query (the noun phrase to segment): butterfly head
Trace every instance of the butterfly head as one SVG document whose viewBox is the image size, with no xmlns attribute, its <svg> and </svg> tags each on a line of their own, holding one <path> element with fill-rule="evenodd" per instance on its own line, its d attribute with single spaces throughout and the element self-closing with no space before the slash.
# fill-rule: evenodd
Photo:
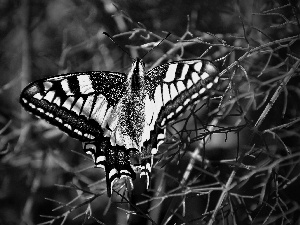
<svg viewBox="0 0 300 225">
<path fill-rule="evenodd" d="M 132 67 L 131 69 L 132 73 L 138 73 L 142 75 L 144 75 L 145 71 L 145 64 L 142 59 L 138 58 L 136 58 L 132 63 Z"/>
</svg>

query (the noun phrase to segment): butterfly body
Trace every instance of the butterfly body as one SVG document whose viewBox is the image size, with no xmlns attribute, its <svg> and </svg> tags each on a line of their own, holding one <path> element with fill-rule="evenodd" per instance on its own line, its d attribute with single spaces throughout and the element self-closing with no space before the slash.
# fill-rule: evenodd
<svg viewBox="0 0 300 225">
<path fill-rule="evenodd" d="M 142 137 L 144 132 L 145 122 L 145 100 L 146 92 L 145 94 L 144 66 L 141 60 L 137 58 L 137 60 L 133 62 L 132 69 L 129 73 L 126 84 L 126 90 L 123 97 L 120 100 L 116 108 L 116 113 L 112 116 L 116 119 L 115 126 L 110 126 L 111 134 L 110 134 L 113 145 L 125 146 L 126 149 L 135 149 L 140 152 L 143 145 L 142 141 Z"/>
<path fill-rule="evenodd" d="M 159 146 L 164 140 L 165 126 L 198 101 L 208 97 L 211 89 L 215 88 L 218 83 L 218 70 L 210 61 L 201 59 L 185 60 L 167 63 L 145 72 L 145 65 L 141 59 L 135 59 L 128 74 L 105 71 L 68 74 L 52 77 L 36 81 L 28 85 L 21 94 L 20 101 L 24 108 L 59 128 L 71 136 L 83 142 L 85 152 L 92 155 L 95 165 L 104 168 L 106 172 L 107 187 L 108 195 L 111 194 L 114 181 L 120 178 L 127 177 L 134 179 L 137 166 L 131 163 L 131 158 L 140 158 L 139 167 L 141 174 L 147 176 L 148 182 L 151 169 L 151 156 L 156 153 Z"/>
</svg>

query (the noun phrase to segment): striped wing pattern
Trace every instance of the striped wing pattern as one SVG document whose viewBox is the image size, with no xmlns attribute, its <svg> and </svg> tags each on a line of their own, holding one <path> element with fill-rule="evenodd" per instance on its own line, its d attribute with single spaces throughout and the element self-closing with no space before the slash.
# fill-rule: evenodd
<svg viewBox="0 0 300 225">
<path fill-rule="evenodd" d="M 20 101 L 24 108 L 36 115 L 46 120 L 50 123 L 58 127 L 69 135 L 81 141 L 94 141 L 98 138 L 103 137 L 107 124 L 104 118 L 108 118 L 113 110 L 118 101 L 125 94 L 125 88 L 126 74 L 103 72 L 93 72 L 89 73 L 81 73 L 62 75 L 34 82 L 26 87 L 21 94 Z"/>
<path fill-rule="evenodd" d="M 151 133 L 151 140 L 154 153 L 159 144 L 163 142 L 164 138 L 164 132 L 161 128 L 175 119 L 198 101 L 206 99 L 219 82 L 218 71 L 217 69 L 210 61 L 202 59 L 196 59 L 192 60 L 185 60 L 163 64 L 147 72 L 146 77 L 146 88 L 148 92 L 149 98 L 146 104 L 146 111 L 148 112 L 146 122 L 148 133 Z"/>
<path fill-rule="evenodd" d="M 66 74 L 36 81 L 28 85 L 21 94 L 20 102 L 26 110 L 46 120 L 71 136 L 83 142 L 85 152 L 92 155 L 96 166 L 104 168 L 106 172 L 107 192 L 111 196 L 113 183 L 119 178 L 128 177 L 135 179 L 135 172 L 138 168 L 142 175 L 146 175 L 149 184 L 149 174 L 151 170 L 152 163 L 150 159 L 164 139 L 164 127 L 196 102 L 209 96 L 210 89 L 214 89 L 218 82 L 218 69 L 209 61 L 201 59 L 189 60 L 167 63 L 157 67 L 145 73 L 143 60 L 137 59 L 133 64 L 132 68 L 128 75 L 122 73 L 104 72 L 94 72 Z M 132 165 L 131 161 L 133 157 L 143 158 L 138 167 Z"/>
</svg>

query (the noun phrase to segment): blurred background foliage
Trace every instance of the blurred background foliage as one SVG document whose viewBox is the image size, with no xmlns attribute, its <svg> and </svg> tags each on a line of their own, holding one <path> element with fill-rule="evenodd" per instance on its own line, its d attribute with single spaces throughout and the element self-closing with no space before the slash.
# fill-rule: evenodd
<svg viewBox="0 0 300 225">
<path fill-rule="evenodd" d="M 129 202 L 117 194 L 111 199 L 106 198 L 104 172 L 100 169 L 94 169 L 91 159 L 83 154 L 81 143 L 68 137 L 62 132 L 43 121 L 37 119 L 22 110 L 18 100 L 21 91 L 29 82 L 58 74 L 89 71 L 108 71 L 125 72 L 130 68 L 131 60 L 117 45 L 103 35 L 104 31 L 112 35 L 120 46 L 126 46 L 132 58 L 144 55 L 154 43 L 165 37 L 168 31 L 172 35 L 144 58 L 148 69 L 153 64 L 184 58 L 197 58 L 209 48 L 209 53 L 204 57 L 213 60 L 226 56 L 225 60 L 216 62 L 221 72 L 225 71 L 226 67 L 236 62 L 235 67 L 242 66 L 233 72 L 240 75 L 244 69 L 248 75 L 235 80 L 236 89 L 232 88 L 237 94 L 247 93 L 247 84 L 251 79 L 251 92 L 261 94 L 255 97 L 255 103 L 265 105 L 279 83 L 274 79 L 290 69 L 293 63 L 287 63 L 287 57 L 299 57 L 299 41 L 279 44 L 272 48 L 271 55 L 261 53 L 270 49 L 262 48 L 240 61 L 236 60 L 246 52 L 267 43 L 299 34 L 299 2 L 290 0 L 264 1 L 253 1 L 213 0 L 207 1 L 185 0 L 84 0 L 0 0 L 0 151 L 0 224 L 36 224 L 44 222 L 50 224 L 138 224 L 144 223 L 181 224 L 187 220 L 186 224 L 207 224 L 209 215 L 214 213 L 210 205 L 207 213 L 206 202 L 209 197 L 216 204 L 221 194 L 204 195 L 191 195 L 187 201 L 177 200 L 176 196 L 139 205 L 138 202 L 147 199 L 145 188 L 139 179 L 134 182 L 135 188 Z M 271 135 L 262 137 L 261 132 L 268 128 L 285 124 L 299 117 L 299 78 L 295 77 L 292 84 L 280 97 L 272 109 L 262 127 L 256 130 L 253 124 L 260 116 L 263 108 L 246 107 L 246 101 L 239 103 L 248 110 L 238 118 L 251 124 L 241 132 L 233 128 L 215 135 L 213 144 L 215 151 L 205 153 L 204 158 L 208 156 L 210 171 L 228 175 L 220 176 L 225 184 L 232 169 L 236 165 L 232 162 L 228 164 L 219 164 L 214 162 L 236 157 L 237 149 L 244 148 L 241 152 L 245 154 L 251 147 L 249 133 L 254 134 L 253 143 L 260 157 L 267 158 L 270 162 L 287 153 L 299 153 L 299 128 L 292 124 L 289 131 L 275 134 L 281 137 L 277 139 Z M 282 190 L 284 206 L 271 212 L 261 206 L 262 200 L 236 204 L 244 206 L 245 210 L 226 203 L 220 210 L 222 215 L 216 218 L 215 224 L 263 224 L 261 218 L 270 218 L 269 213 L 283 219 L 266 220 L 270 223 L 295 224 L 298 220 L 300 196 L 298 192 L 299 155 L 293 163 L 289 162 L 284 168 L 290 177 L 291 188 Z M 244 180 L 239 180 L 242 184 L 233 190 L 236 194 L 247 195 L 252 191 L 252 198 L 257 197 L 257 186 L 266 186 L 267 197 L 273 201 L 281 200 L 272 181 L 276 182 L 280 172 L 270 167 L 271 173 L 266 173 L 267 179 L 256 178 L 252 183 L 243 185 Z M 182 163 L 172 162 L 165 169 L 165 173 L 175 178 L 164 183 L 166 190 L 176 187 L 175 183 L 183 173 L 189 160 L 182 157 Z M 177 40 L 190 39 L 200 36 L 205 43 L 193 39 L 193 43 L 183 42 L 181 47 L 176 46 Z M 232 114 L 222 122 L 235 125 L 237 118 Z M 161 207 L 152 209 L 148 214 L 149 209 L 160 201 L 164 203 Z M 198 162 L 198 172 L 208 168 Z M 186 149 L 194 149 L 199 143 L 195 141 Z M 185 208 L 186 214 L 179 213 L 181 207 Z M 220 45 L 222 39 L 226 39 L 226 45 Z M 136 211 L 138 215 L 132 215 L 130 210 Z M 233 212 L 230 220 L 227 212 Z M 91 196 L 97 198 L 89 203 Z M 155 196 L 157 189 L 150 193 Z M 243 178 L 244 171 L 238 175 Z M 156 171 L 156 178 L 161 175 Z M 208 184 L 215 181 L 208 179 Z M 260 164 L 267 162 L 261 159 Z M 269 151 L 259 151 L 265 148 Z M 71 204 L 65 205 L 73 199 Z M 213 191 L 213 186 L 208 192 Z"/>
</svg>

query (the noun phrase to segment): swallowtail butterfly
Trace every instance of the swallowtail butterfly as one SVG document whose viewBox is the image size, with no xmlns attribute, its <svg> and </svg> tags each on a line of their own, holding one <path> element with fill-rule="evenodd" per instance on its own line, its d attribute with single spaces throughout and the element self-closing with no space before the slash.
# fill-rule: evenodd
<svg viewBox="0 0 300 225">
<path fill-rule="evenodd" d="M 133 61 L 131 69 L 128 74 L 122 73 L 103 71 L 65 74 L 36 81 L 28 85 L 21 94 L 20 102 L 26 110 L 46 120 L 72 137 L 84 142 L 84 152 L 92 155 L 96 167 L 103 167 L 106 173 L 107 189 L 108 196 L 111 195 L 113 183 L 117 179 L 128 177 L 135 179 L 138 168 L 141 176 L 146 176 L 149 185 L 149 176 L 152 164 L 152 155 L 156 153 L 159 146 L 164 140 L 165 126 L 198 101 L 208 97 L 211 89 L 215 88 L 219 80 L 217 68 L 208 60 L 198 59 L 177 61 L 164 64 L 145 72 L 145 65 L 140 58 Z M 137 165 L 133 164 L 132 159 L 138 159 Z"/>
</svg>

